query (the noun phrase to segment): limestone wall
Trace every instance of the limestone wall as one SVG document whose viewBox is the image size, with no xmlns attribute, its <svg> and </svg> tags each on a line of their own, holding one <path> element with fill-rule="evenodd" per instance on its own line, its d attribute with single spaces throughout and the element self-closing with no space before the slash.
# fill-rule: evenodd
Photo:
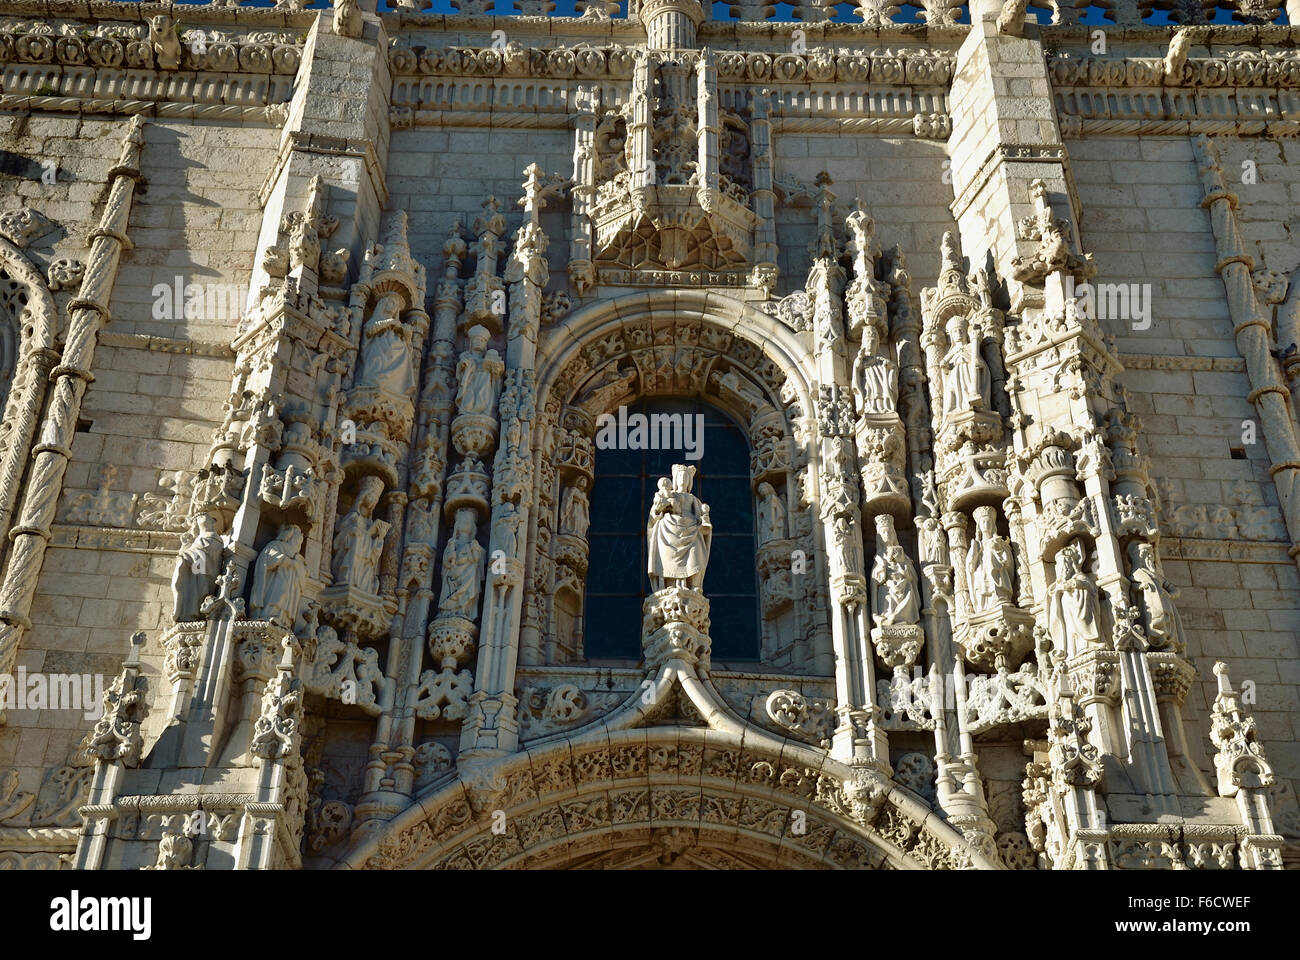
<svg viewBox="0 0 1300 960">
<path fill-rule="evenodd" d="M 1300 695 L 1300 583 L 1269 468 L 1271 463 L 1248 396 L 1252 390 L 1237 348 L 1222 280 L 1215 274 L 1215 242 L 1189 137 L 1091 137 L 1066 141 L 1082 207 L 1081 237 L 1098 264 L 1096 283 L 1149 284 L 1150 329 L 1139 330 L 1142 319 L 1101 316 L 1104 328 L 1116 338 L 1126 370 L 1122 380 L 1144 425 L 1144 443 L 1160 491 L 1165 573 L 1181 588 L 1180 608 L 1188 630 L 1190 653 L 1200 670 L 1200 682 L 1188 701 L 1204 719 L 1217 688 L 1210 668 L 1217 658 L 1229 663 L 1235 680 L 1254 682 L 1260 735 L 1279 772 L 1300 786 L 1300 727 L 1296 726 Z M 1284 162 L 1294 142 L 1258 139 L 1223 142 L 1224 171 L 1240 180 L 1243 160 L 1255 159 L 1258 183 L 1233 183 L 1240 199 L 1243 236 L 1263 267 L 1289 273 L 1300 260 L 1300 238 L 1290 236 L 1300 187 L 1300 172 Z"/>
</svg>

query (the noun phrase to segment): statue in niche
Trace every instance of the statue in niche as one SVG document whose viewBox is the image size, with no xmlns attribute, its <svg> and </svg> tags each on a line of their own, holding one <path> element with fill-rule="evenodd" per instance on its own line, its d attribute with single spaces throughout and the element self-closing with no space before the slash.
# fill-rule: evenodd
<svg viewBox="0 0 1300 960">
<path fill-rule="evenodd" d="M 1061 639 L 1071 638 L 1078 650 L 1084 643 L 1100 643 L 1099 618 L 1099 604 L 1096 586 L 1084 572 L 1083 567 L 1086 554 L 1082 543 L 1076 539 L 1064 546 L 1058 553 L 1055 561 L 1056 581 L 1053 587 L 1052 613 Z"/>
<path fill-rule="evenodd" d="M 216 591 L 216 580 L 221 571 L 224 543 L 217 529 L 217 518 L 211 513 L 203 512 L 194 517 L 191 542 L 180 552 L 171 582 L 173 598 L 173 618 L 176 623 L 200 619 L 200 603 Z"/>
<path fill-rule="evenodd" d="M 989 505 L 974 509 L 976 532 L 967 549 L 966 562 L 966 574 L 970 604 L 973 612 L 978 613 L 1012 601 L 1013 585 L 1013 557 L 1009 541 L 996 532 L 996 510 Z"/>
<path fill-rule="evenodd" d="M 490 416 L 494 414 L 505 365 L 496 350 L 487 348 L 490 337 L 487 329 L 481 325 L 476 325 L 467 332 L 470 348 L 461 354 L 457 367 L 458 390 L 456 396 L 456 408 L 459 415 L 471 415 Z"/>
<path fill-rule="evenodd" d="M 852 257 L 854 276 L 871 279 L 873 272 L 871 250 L 875 226 L 874 218 L 862 208 L 860 197 L 857 206 L 845 219 L 845 225 L 848 236 L 846 248 Z"/>
<path fill-rule="evenodd" d="M 376 594 L 378 586 L 378 566 L 384 543 L 391 524 L 383 520 L 372 519 L 373 512 L 384 489 L 384 481 L 378 476 L 368 476 L 362 479 L 351 511 L 338 521 L 333 548 L 332 571 L 335 584 L 345 584 L 368 594 Z"/>
<path fill-rule="evenodd" d="M 695 467 L 676 464 L 672 466 L 672 484 L 661 477 L 652 506 L 647 529 L 648 569 L 653 590 L 658 591 L 675 585 L 697 590 L 701 588 L 711 547 L 712 529 L 708 506 L 702 503 L 692 492 Z"/>
<path fill-rule="evenodd" d="M 1156 566 L 1155 550 L 1152 544 L 1137 540 L 1128 547 L 1132 564 L 1131 580 L 1136 588 L 1141 592 L 1145 614 L 1143 625 L 1152 647 L 1159 649 L 1173 643 L 1177 649 L 1184 644 L 1181 618 L 1174 601 L 1173 585 L 1165 579 Z"/>
<path fill-rule="evenodd" d="M 398 294 L 388 294 L 381 297 L 363 331 L 364 340 L 361 363 L 356 382 L 357 386 L 372 387 L 396 396 L 411 397 L 415 389 L 414 373 L 407 344 L 410 331 L 398 317 L 402 302 Z"/>
<path fill-rule="evenodd" d="M 834 517 L 832 525 L 832 540 L 841 557 L 843 570 L 848 573 L 860 573 L 863 568 L 862 539 L 855 522 L 851 516 L 840 514 Z"/>
<path fill-rule="evenodd" d="M 893 526 L 893 516 L 881 513 L 876 519 L 876 557 L 871 566 L 871 579 L 875 586 L 871 593 L 871 609 L 880 627 L 892 627 L 902 623 L 911 626 L 920 622 L 920 603 L 917 588 L 917 571 L 904 551 Z"/>
<path fill-rule="evenodd" d="M 960 413 L 969 410 L 988 410 L 991 402 L 991 373 L 981 354 L 978 336 L 968 336 L 968 326 L 965 318 L 959 315 L 949 319 L 946 329 L 950 345 L 943 359 L 944 378 L 943 411 L 944 415 Z"/>
<path fill-rule="evenodd" d="M 785 539 L 786 535 L 786 512 L 781 500 L 770 483 L 765 482 L 760 484 L 757 491 L 758 497 L 757 522 L 759 546 L 772 541 Z"/>
<path fill-rule="evenodd" d="M 517 539 L 517 524 L 518 510 L 513 501 L 506 501 L 500 506 L 498 515 L 493 525 L 492 542 L 494 546 L 494 553 L 498 550 L 507 558 L 517 558 L 518 554 Z"/>
<path fill-rule="evenodd" d="M 585 538 L 589 523 L 589 500 L 585 491 L 589 482 L 585 476 L 579 476 L 565 489 L 560 510 L 560 534 L 573 536 L 579 538 Z"/>
<path fill-rule="evenodd" d="M 879 344 L 879 334 L 873 324 L 865 324 L 863 330 L 861 346 L 854 363 L 852 375 L 856 405 L 859 413 L 872 414 L 882 414 L 895 413 L 898 393 L 898 366 L 890 357 L 877 355 Z"/>
<path fill-rule="evenodd" d="M 473 508 L 463 507 L 456 511 L 452 534 L 443 551 L 442 563 L 443 581 L 437 610 L 442 614 L 472 620 L 476 617 L 480 586 L 485 570 L 485 552 L 477 540 L 477 516 Z"/>
<path fill-rule="evenodd" d="M 307 564 L 299 552 L 303 542 L 303 531 L 295 525 L 283 524 L 273 539 L 263 548 L 255 564 L 250 604 L 252 619 L 272 621 L 292 631 L 298 617 L 303 584 L 307 576 Z"/>
<path fill-rule="evenodd" d="M 876 623 L 881 626 L 912 625 L 919 623 L 920 611 L 917 577 L 914 567 L 897 538 L 893 517 L 886 513 L 875 517 L 876 535 L 876 552 L 871 575 L 874 583 L 872 608 Z"/>
</svg>

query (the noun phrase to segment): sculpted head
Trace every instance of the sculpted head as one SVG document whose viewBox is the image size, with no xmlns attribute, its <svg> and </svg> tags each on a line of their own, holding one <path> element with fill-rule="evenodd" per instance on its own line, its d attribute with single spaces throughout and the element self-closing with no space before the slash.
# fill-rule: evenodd
<svg viewBox="0 0 1300 960">
<path fill-rule="evenodd" d="M 296 552 L 301 545 L 303 540 L 303 533 L 300 527 L 293 524 L 285 524 L 279 529 L 278 538 L 285 546 L 287 551 L 291 553 Z"/>
<path fill-rule="evenodd" d="M 1149 543 L 1137 541 L 1130 545 L 1130 553 L 1134 568 L 1154 569 L 1154 547 Z"/>
<path fill-rule="evenodd" d="M 974 517 L 977 528 L 981 535 L 986 536 L 993 536 L 996 530 L 996 514 L 994 508 L 990 506 L 982 506 L 974 509 Z"/>
<path fill-rule="evenodd" d="M 467 330 L 467 338 L 471 348 L 477 352 L 483 352 L 486 348 L 490 338 L 489 330 L 481 325 L 476 325 Z"/>
<path fill-rule="evenodd" d="M 1084 548 L 1077 539 L 1072 541 L 1063 547 L 1057 557 L 1057 568 L 1058 578 L 1072 577 L 1081 572 L 1085 555 Z"/>
<path fill-rule="evenodd" d="M 765 482 L 760 484 L 757 491 L 759 496 L 765 499 L 769 498 L 775 495 L 774 489 L 770 483 Z"/>
<path fill-rule="evenodd" d="M 368 517 L 377 504 L 384 489 L 384 480 L 373 474 L 362 479 L 358 491 L 355 504 L 357 511 Z"/>
<path fill-rule="evenodd" d="M 457 510 L 454 525 L 454 534 L 457 539 L 473 538 L 476 533 L 476 515 L 474 509 L 467 507 L 462 507 Z"/>
<path fill-rule="evenodd" d="M 675 463 L 672 467 L 672 489 L 677 492 L 690 492 L 693 486 L 693 480 L 696 469 L 694 466 L 689 466 Z"/>
<path fill-rule="evenodd" d="M 950 345 L 964 342 L 966 338 L 966 323 L 965 318 L 958 314 L 949 319 L 945 329 L 947 334 Z"/>
</svg>

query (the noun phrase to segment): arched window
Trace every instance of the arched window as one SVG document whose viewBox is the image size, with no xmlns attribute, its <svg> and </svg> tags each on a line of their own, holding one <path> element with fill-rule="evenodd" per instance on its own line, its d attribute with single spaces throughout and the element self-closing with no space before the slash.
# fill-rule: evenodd
<svg viewBox="0 0 1300 960">
<path fill-rule="evenodd" d="M 710 602 L 712 656 L 715 661 L 753 661 L 759 658 L 760 632 L 748 442 L 741 428 L 721 411 L 699 400 L 660 399 L 639 401 L 627 413 L 703 415 L 703 442 L 700 460 L 688 460 L 684 450 L 596 449 L 595 478 L 590 498 L 589 557 L 584 616 L 585 652 L 589 659 L 640 659 L 641 604 L 650 591 L 647 572 L 646 533 L 647 518 L 658 478 L 670 476 L 672 463 L 685 463 L 697 466 L 695 492 L 710 508 L 713 530 L 711 551 L 703 588 Z"/>
</svg>

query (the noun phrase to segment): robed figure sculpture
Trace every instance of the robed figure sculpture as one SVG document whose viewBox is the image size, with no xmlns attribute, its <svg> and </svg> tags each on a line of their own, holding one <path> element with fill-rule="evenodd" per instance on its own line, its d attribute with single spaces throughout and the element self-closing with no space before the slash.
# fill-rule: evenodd
<svg viewBox="0 0 1300 960">
<path fill-rule="evenodd" d="M 667 478 L 661 479 L 651 508 L 647 530 L 648 568 L 652 589 L 657 591 L 673 586 L 683 586 L 697 590 L 701 588 L 710 552 L 712 529 L 708 508 L 692 492 L 695 466 L 673 465 L 671 487 Z"/>
</svg>

